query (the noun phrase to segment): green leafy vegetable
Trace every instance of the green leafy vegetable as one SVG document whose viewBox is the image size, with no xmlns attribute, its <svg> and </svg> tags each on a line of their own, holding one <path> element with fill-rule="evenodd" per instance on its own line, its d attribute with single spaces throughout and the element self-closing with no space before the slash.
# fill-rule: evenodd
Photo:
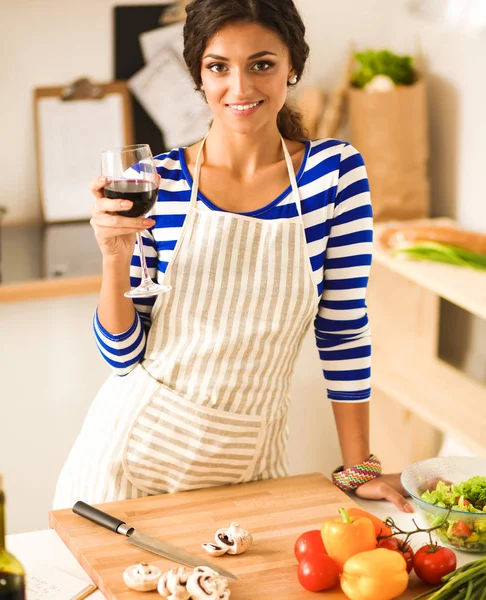
<svg viewBox="0 0 486 600">
<path fill-rule="evenodd" d="M 359 64 L 357 71 L 351 75 L 351 84 L 355 87 L 362 88 L 373 79 L 375 75 L 386 75 L 397 85 L 411 85 L 415 80 L 415 76 L 413 68 L 413 60 L 411 56 L 399 56 L 387 50 L 376 51 L 372 50 L 356 53 L 355 57 Z"/>
<path fill-rule="evenodd" d="M 486 552 L 486 476 L 475 476 L 458 484 L 450 484 L 439 481 L 434 489 L 423 492 L 421 499 L 437 506 L 451 510 L 447 518 L 438 523 L 439 516 L 431 513 L 425 515 L 431 526 L 440 525 L 435 531 L 435 535 L 443 542 L 456 548 L 463 550 Z"/>
<path fill-rule="evenodd" d="M 421 497 L 424 500 L 433 504 L 466 512 L 486 512 L 486 476 L 476 476 L 458 484 L 449 485 L 440 480 L 434 490 L 428 490 L 423 493 Z"/>
<path fill-rule="evenodd" d="M 425 242 L 418 242 L 406 247 L 396 249 L 393 253 L 397 255 L 402 255 L 415 260 L 426 260 L 451 264 L 468 267 L 479 270 L 486 270 L 486 255 L 477 253 L 469 250 L 436 242 L 423 241 Z"/>
</svg>

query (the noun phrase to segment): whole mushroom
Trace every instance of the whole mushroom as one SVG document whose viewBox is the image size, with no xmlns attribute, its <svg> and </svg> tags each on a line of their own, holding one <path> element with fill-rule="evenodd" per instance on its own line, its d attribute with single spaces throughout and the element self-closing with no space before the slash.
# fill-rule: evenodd
<svg viewBox="0 0 486 600">
<path fill-rule="evenodd" d="M 218 529 L 215 535 L 215 543 L 207 543 L 201 545 L 210 555 L 219 556 L 226 553 L 234 555 L 244 553 L 251 545 L 253 540 L 251 534 L 246 530 L 240 527 L 238 523 L 232 522 L 228 528 L 224 528 Z"/>
<path fill-rule="evenodd" d="M 143 592 L 155 590 L 159 579 L 161 575 L 161 570 L 157 567 L 144 563 L 140 563 L 138 564 L 132 565 L 126 569 L 123 574 L 123 578 L 126 585 L 130 588 L 134 590 Z"/>
<path fill-rule="evenodd" d="M 211 568 L 204 566 L 199 566 L 194 569 L 187 582 L 186 586 L 192 600 L 229 600 L 231 591 L 228 588 L 228 584 L 227 579 L 219 574 Z"/>
</svg>

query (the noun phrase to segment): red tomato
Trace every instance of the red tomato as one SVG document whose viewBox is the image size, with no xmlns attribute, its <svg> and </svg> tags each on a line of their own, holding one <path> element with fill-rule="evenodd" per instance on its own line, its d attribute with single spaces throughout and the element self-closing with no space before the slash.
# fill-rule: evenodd
<svg viewBox="0 0 486 600">
<path fill-rule="evenodd" d="M 320 530 L 311 530 L 302 534 L 295 543 L 294 548 L 294 553 L 298 561 L 300 562 L 304 555 L 319 553 L 325 553 L 327 554 L 324 546 Z"/>
<path fill-rule="evenodd" d="M 428 544 L 423 546 L 416 551 L 413 561 L 413 565 L 416 573 L 419 578 L 426 583 L 433 585 L 437 585 L 441 583 L 441 578 L 456 569 L 456 557 L 453 551 L 448 548 L 432 544 Z"/>
<path fill-rule="evenodd" d="M 404 542 L 404 540 L 399 539 L 396 537 L 392 537 L 380 541 L 377 547 L 386 548 L 392 550 L 397 551 L 402 554 L 407 564 L 407 573 L 410 573 L 413 567 L 413 563 L 414 553 L 412 548 L 409 544 Z"/>
<path fill-rule="evenodd" d="M 456 536 L 457 537 L 468 538 L 471 534 L 472 533 L 471 529 L 467 526 L 465 522 L 460 521 L 456 523 L 455 523 L 452 528 L 452 535 Z"/>
<path fill-rule="evenodd" d="M 339 568 L 336 562 L 326 554 L 322 552 L 320 553 L 311 553 L 302 558 L 299 564 L 298 571 L 298 579 L 300 584 L 307 590 L 313 592 L 317 592 L 329 589 L 335 586 L 339 581 Z"/>
<path fill-rule="evenodd" d="M 463 497 L 463 504 L 465 505 L 469 505 L 472 503 Z M 459 496 L 455 498 L 455 504 L 459 504 L 458 503 L 460 499 L 460 496 Z"/>
</svg>

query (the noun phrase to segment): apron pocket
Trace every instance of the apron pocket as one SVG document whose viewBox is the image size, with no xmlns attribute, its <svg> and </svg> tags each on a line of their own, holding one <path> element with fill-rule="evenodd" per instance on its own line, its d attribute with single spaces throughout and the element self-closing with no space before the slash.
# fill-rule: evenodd
<svg viewBox="0 0 486 600">
<path fill-rule="evenodd" d="M 161 384 L 157 391 L 139 413 L 128 435 L 123 454 L 123 466 L 126 476 L 135 487 L 149 494 L 169 493 L 238 483 L 243 481 L 253 472 L 261 451 L 266 425 L 263 417 L 237 414 L 202 406 L 180 396 Z"/>
</svg>

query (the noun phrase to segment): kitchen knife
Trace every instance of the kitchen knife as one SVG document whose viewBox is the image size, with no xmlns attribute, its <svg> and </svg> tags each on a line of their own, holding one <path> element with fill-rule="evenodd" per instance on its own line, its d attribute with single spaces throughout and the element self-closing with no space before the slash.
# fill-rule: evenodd
<svg viewBox="0 0 486 600">
<path fill-rule="evenodd" d="M 126 523 L 82 501 L 78 501 L 72 508 L 73 512 L 89 520 L 110 530 L 127 537 L 127 541 L 143 549 L 181 564 L 192 567 L 202 566 L 206 566 L 214 570 L 225 577 L 237 580 L 236 576 L 222 568 L 167 543 L 150 536 L 137 531 Z"/>
</svg>

